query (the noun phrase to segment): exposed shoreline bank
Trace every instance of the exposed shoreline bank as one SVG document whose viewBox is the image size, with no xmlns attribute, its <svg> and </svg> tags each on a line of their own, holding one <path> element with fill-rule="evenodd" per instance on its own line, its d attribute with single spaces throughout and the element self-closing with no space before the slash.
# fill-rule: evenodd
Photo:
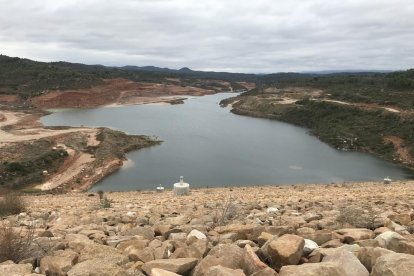
<svg viewBox="0 0 414 276">
<path fill-rule="evenodd" d="M 352 127 L 342 126 L 336 132 L 330 129 L 341 125 L 340 118 L 349 116 L 350 120 L 355 118 L 354 112 L 357 114 L 363 114 L 367 111 L 367 118 L 370 120 L 375 112 L 385 112 L 383 116 L 402 116 L 402 122 L 411 117 L 413 112 L 405 111 L 399 113 L 392 110 L 385 106 L 379 106 L 367 107 L 363 105 L 338 103 L 333 101 L 316 98 L 302 102 L 304 95 L 300 95 L 299 98 L 291 99 L 292 102 L 286 101 L 283 95 L 244 95 L 223 100 L 219 105 L 231 107 L 231 112 L 237 115 L 275 120 L 306 128 L 313 135 L 323 142 L 339 150 L 352 151 L 367 153 L 386 161 L 391 162 L 409 170 L 414 172 L 414 158 L 406 145 L 406 141 L 395 135 L 388 135 L 376 133 L 370 133 L 374 135 L 375 141 L 367 142 L 365 137 L 367 133 L 363 131 L 352 133 Z M 319 122 L 319 117 L 321 113 L 326 115 L 326 110 L 337 109 L 344 114 L 339 118 L 328 119 L 325 123 Z M 305 122 L 303 118 L 314 119 L 313 123 Z M 331 121 L 336 122 L 335 125 L 331 125 Z M 334 133 L 338 136 L 333 137 Z M 409 128 L 408 122 L 406 128 Z M 362 127 L 358 125 L 357 128 Z"/>
<path fill-rule="evenodd" d="M 4 192 L 11 188 L 29 192 L 41 192 L 64 193 L 71 191 L 87 191 L 95 184 L 122 167 L 124 162 L 126 152 L 156 145 L 162 142 L 143 135 L 131 135 L 105 128 L 71 127 L 64 126 L 60 127 L 46 127 L 39 121 L 47 112 L 36 110 L 21 112 L 5 110 L 0 110 L 3 119 L 0 125 L 0 155 L 3 161 L 1 174 L 3 183 L 9 188 L 2 187 Z"/>
</svg>

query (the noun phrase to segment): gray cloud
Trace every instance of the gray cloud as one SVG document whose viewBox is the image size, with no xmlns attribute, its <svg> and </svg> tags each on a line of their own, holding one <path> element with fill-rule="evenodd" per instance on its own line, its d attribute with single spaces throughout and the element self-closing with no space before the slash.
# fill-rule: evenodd
<svg viewBox="0 0 414 276">
<path fill-rule="evenodd" d="M 414 2 L 410 0 L 306 0 L 287 1 L 271 0 L 206 0 L 202 1 L 188 0 L 46 0 L 0 0 L 0 53 L 45 61 L 62 60 L 92 64 L 119 65 L 151 65 L 178 68 L 185 66 L 195 69 L 241 72 L 267 72 L 336 69 L 405 69 L 414 67 Z"/>
</svg>

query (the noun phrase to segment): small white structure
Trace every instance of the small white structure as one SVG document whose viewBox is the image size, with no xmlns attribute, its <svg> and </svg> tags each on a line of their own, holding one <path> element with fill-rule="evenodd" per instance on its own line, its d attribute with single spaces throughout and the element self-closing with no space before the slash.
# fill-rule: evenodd
<svg viewBox="0 0 414 276">
<path fill-rule="evenodd" d="M 156 189 L 157 192 L 164 192 L 164 188 L 160 183 L 159 185 Z"/>
<path fill-rule="evenodd" d="M 183 176 L 180 176 L 180 182 L 174 184 L 173 187 L 173 191 L 174 195 L 178 196 L 179 195 L 188 195 L 189 193 L 189 184 L 184 182 L 183 180 Z"/>
<path fill-rule="evenodd" d="M 388 175 L 385 179 L 384 177 L 383 183 L 386 184 L 391 184 L 391 180 Z"/>
</svg>

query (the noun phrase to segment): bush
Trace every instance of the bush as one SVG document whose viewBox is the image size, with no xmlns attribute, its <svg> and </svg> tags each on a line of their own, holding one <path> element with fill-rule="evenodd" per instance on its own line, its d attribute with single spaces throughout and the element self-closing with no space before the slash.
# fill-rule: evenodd
<svg viewBox="0 0 414 276">
<path fill-rule="evenodd" d="M 20 230 L 16 230 L 10 223 L 3 222 L 0 226 L 0 263 L 8 260 L 12 260 L 13 262 L 17 263 L 21 261 L 30 257 L 32 253 L 33 232 L 32 228 L 27 231 L 23 231 L 21 227 Z"/>
<path fill-rule="evenodd" d="M 18 214 L 24 211 L 25 209 L 25 204 L 22 198 L 16 194 L 14 193 L 9 193 L 4 196 L 0 201 L 0 216 L 5 216 L 9 215 Z"/>
<path fill-rule="evenodd" d="M 100 204 L 101 208 L 111 208 L 112 206 L 112 200 L 108 199 L 105 195 L 100 201 Z"/>
<path fill-rule="evenodd" d="M 340 213 L 337 218 L 337 222 L 339 223 L 341 227 L 348 227 L 350 226 L 358 228 L 365 228 L 373 230 L 379 226 L 377 222 L 378 215 L 370 208 L 366 209 L 365 210 L 359 207 L 353 206 L 349 206 L 340 209 Z"/>
<path fill-rule="evenodd" d="M 218 226 L 224 226 L 226 225 L 236 218 L 239 212 L 237 205 L 234 203 L 234 199 L 230 197 L 225 201 L 217 203 L 216 204 L 217 208 L 214 210 L 213 217 L 213 228 L 217 227 Z"/>
</svg>

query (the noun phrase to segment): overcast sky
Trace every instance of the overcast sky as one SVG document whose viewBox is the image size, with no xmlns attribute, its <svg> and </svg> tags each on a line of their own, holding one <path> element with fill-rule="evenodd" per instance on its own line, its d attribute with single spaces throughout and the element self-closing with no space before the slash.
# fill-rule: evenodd
<svg viewBox="0 0 414 276">
<path fill-rule="evenodd" d="M 406 69 L 414 67 L 414 0 L 408 0 L 264 0 L 0 0 L 0 53 L 11 56 L 24 57 L 41 61 L 56 61 L 61 60 L 91 64 L 118 65 L 151 65 L 174 68 L 189 67 L 193 69 L 240 72 L 265 72 L 361 69 Z"/>
</svg>

